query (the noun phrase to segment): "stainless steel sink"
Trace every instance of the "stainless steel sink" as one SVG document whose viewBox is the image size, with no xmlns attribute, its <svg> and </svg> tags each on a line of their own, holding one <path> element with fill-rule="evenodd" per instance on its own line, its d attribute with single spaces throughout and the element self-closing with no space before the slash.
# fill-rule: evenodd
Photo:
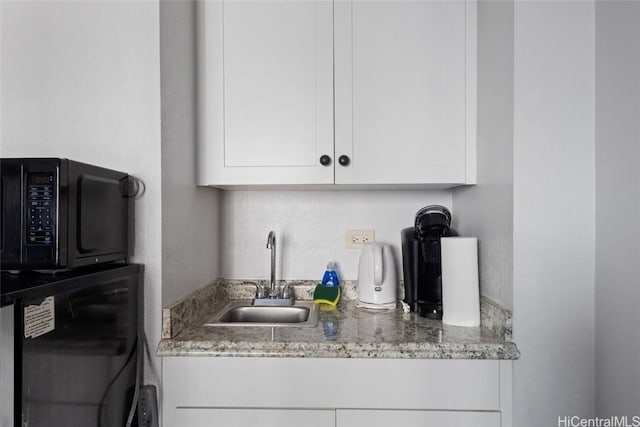
<svg viewBox="0 0 640 427">
<path fill-rule="evenodd" d="M 254 326 L 303 327 L 314 326 L 317 324 L 318 312 L 317 305 L 310 301 L 296 301 L 292 306 L 254 306 L 250 300 L 244 300 L 240 301 L 231 301 L 203 325 L 208 326 Z"/>
</svg>

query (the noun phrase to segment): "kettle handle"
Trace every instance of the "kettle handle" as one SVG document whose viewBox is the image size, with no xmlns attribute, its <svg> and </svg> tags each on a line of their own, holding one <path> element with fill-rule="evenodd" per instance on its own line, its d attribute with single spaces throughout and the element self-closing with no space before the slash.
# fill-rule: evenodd
<svg viewBox="0 0 640 427">
<path fill-rule="evenodd" d="M 383 250 L 383 245 L 373 245 L 374 263 L 374 284 L 377 286 L 381 286 L 383 281 L 383 258 L 382 254 Z"/>
</svg>

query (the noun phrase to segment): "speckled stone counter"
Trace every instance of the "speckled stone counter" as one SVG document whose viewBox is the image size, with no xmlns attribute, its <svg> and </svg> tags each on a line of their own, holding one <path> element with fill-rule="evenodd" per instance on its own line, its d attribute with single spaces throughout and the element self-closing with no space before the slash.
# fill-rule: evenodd
<svg viewBox="0 0 640 427">
<path fill-rule="evenodd" d="M 316 327 L 203 326 L 204 322 L 208 319 L 231 299 L 250 298 L 255 287 L 245 282 L 234 284 L 225 280 L 209 286 L 165 309 L 163 316 L 163 337 L 157 349 L 158 356 L 219 356 L 336 358 L 481 359 L 516 359 L 520 356 L 516 345 L 508 339 L 508 332 L 500 334 L 498 330 L 482 326 L 475 328 L 450 326 L 438 321 L 423 318 L 413 313 L 403 313 L 401 308 L 389 312 L 358 308 L 354 299 L 349 299 L 352 291 L 349 282 L 343 285 L 344 298 L 334 311 L 321 311 Z M 297 299 L 310 299 L 308 286 L 297 286 L 296 294 Z M 483 313 L 491 313 L 494 307 L 483 307 Z"/>
</svg>

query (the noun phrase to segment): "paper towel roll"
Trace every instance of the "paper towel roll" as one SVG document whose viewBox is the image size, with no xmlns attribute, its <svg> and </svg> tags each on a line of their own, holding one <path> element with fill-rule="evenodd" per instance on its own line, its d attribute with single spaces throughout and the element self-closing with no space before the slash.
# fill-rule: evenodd
<svg viewBox="0 0 640 427">
<path fill-rule="evenodd" d="M 473 237 L 442 237 L 441 242 L 442 290 L 443 323 L 458 326 L 480 326 L 480 319 L 479 289 L 478 272 L 478 252 L 477 239 Z"/>
</svg>

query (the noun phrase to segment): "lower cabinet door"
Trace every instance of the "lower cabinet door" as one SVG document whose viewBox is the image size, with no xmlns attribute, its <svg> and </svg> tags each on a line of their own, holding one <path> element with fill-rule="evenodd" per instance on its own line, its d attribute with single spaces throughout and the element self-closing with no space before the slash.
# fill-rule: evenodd
<svg viewBox="0 0 640 427">
<path fill-rule="evenodd" d="M 232 409 L 206 408 L 176 408 L 173 424 L 165 427 L 290 427 L 335 427 L 335 410 L 308 410 L 286 409 L 252 409 L 236 408 Z"/>
<path fill-rule="evenodd" d="M 388 427 L 392 426 L 413 427 L 500 427 L 501 423 L 500 412 L 432 411 L 372 410 L 336 410 L 336 427 Z"/>
</svg>

